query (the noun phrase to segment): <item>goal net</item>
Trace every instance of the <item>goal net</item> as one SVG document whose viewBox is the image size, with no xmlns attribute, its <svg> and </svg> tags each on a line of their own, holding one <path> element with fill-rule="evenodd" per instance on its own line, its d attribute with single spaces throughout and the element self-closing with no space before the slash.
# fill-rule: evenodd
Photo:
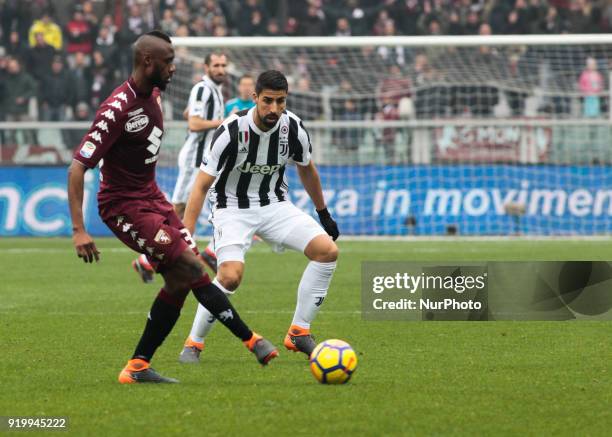
<svg viewBox="0 0 612 437">
<path fill-rule="evenodd" d="M 186 133 L 182 114 L 191 88 L 204 72 L 203 59 L 212 50 L 222 50 L 229 58 L 229 79 L 225 88 L 226 100 L 236 96 L 237 79 L 245 72 L 254 76 L 267 69 L 278 69 L 287 75 L 290 85 L 288 108 L 302 118 L 311 136 L 315 161 L 319 168 L 328 205 L 345 235 L 584 235 L 607 234 L 612 231 L 612 147 L 610 125 L 610 68 L 612 64 L 612 35 L 555 35 L 537 36 L 262 38 L 175 38 L 177 71 L 165 98 L 165 115 L 173 120 L 166 131 L 159 173 L 161 184 L 170 194 L 176 177 L 176 157 Z M 315 212 L 294 171 L 289 171 L 291 198 L 300 208 Z M 206 220 L 202 218 L 202 235 L 206 234 Z"/>
</svg>

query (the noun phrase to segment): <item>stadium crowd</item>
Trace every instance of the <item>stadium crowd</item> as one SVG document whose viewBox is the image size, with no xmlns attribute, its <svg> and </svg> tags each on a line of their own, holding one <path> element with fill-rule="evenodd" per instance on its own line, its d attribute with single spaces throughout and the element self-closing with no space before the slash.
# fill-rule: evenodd
<svg viewBox="0 0 612 437">
<path fill-rule="evenodd" d="M 158 27 L 173 36 L 213 36 L 422 35 L 450 35 L 608 32 L 612 29 L 612 5 L 603 0 L 254 0 L 0 0 L 1 21 L 0 48 L 0 120 L 15 121 L 36 119 L 49 121 L 90 120 L 91 112 L 128 73 L 131 65 L 130 45 L 139 34 Z M 307 113 L 306 118 L 329 118 L 347 120 L 373 118 L 396 119 L 401 97 L 418 97 L 418 92 L 427 105 L 416 105 L 416 116 L 457 115 L 467 104 L 474 115 L 490 115 L 498 99 L 496 90 L 461 88 L 450 90 L 418 85 L 436 81 L 442 68 L 436 65 L 433 53 L 417 53 L 380 47 L 374 54 L 373 69 L 384 74 L 351 82 L 342 74 L 341 59 L 326 60 L 326 67 L 335 67 L 334 75 L 314 74 L 308 51 L 300 52 L 293 71 L 288 72 L 295 92 L 294 107 Z M 573 87 L 587 94 L 600 92 L 606 79 L 601 72 L 601 59 L 585 61 L 588 54 L 581 54 L 580 67 L 571 79 Z M 331 81 L 340 95 L 377 95 L 376 99 L 368 98 L 344 98 L 331 103 L 333 114 L 325 114 L 319 101 L 310 97 Z M 504 57 L 504 71 L 499 78 L 507 82 L 524 67 L 518 55 Z M 509 91 L 508 100 L 512 113 L 520 113 L 526 93 Z M 477 53 L 472 60 L 493 66 L 499 62 L 488 53 Z M 602 113 L 604 103 L 596 103 L 584 115 Z M 463 101 L 461 95 L 483 95 L 478 102 Z M 180 118 L 182 102 L 173 102 L 175 118 Z M 555 102 L 555 110 L 564 111 L 563 100 Z"/>
</svg>

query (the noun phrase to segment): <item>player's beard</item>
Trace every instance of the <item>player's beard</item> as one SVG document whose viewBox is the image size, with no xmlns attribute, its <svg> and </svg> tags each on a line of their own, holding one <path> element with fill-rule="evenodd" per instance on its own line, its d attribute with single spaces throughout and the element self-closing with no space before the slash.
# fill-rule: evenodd
<svg viewBox="0 0 612 437">
<path fill-rule="evenodd" d="M 274 114 L 269 114 L 262 118 L 263 123 L 269 128 L 273 128 L 276 124 L 278 121 L 279 117 Z"/>
<path fill-rule="evenodd" d="M 219 85 L 223 83 L 225 79 L 225 75 L 218 75 L 214 76 L 211 76 L 212 81 L 217 85 Z"/>
<path fill-rule="evenodd" d="M 161 71 L 156 71 L 151 78 L 152 84 L 156 87 L 158 87 L 161 91 L 165 91 L 166 88 L 168 84 L 168 82 L 164 80 L 163 79 L 161 75 Z"/>
</svg>

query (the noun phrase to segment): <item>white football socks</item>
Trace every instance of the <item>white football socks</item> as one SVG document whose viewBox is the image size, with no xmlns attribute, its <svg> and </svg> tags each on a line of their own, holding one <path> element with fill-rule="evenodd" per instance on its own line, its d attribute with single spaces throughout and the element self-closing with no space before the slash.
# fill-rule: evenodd
<svg viewBox="0 0 612 437">
<path fill-rule="evenodd" d="M 196 315 L 193 322 L 190 337 L 192 341 L 202 343 L 204 339 L 210 332 L 214 326 L 215 318 L 202 304 L 198 304 Z M 227 295 L 229 296 L 233 293 L 223 287 L 216 278 L 211 282 Z"/>
<path fill-rule="evenodd" d="M 332 277 L 336 267 L 336 262 L 324 262 L 310 261 L 305 269 L 298 287 L 297 303 L 292 325 L 296 325 L 308 329 L 316 316 L 327 294 Z"/>
</svg>

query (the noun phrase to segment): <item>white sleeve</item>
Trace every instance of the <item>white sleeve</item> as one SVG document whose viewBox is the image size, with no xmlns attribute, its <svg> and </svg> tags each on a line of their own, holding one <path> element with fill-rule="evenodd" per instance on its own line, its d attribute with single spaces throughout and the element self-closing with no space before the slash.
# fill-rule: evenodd
<svg viewBox="0 0 612 437">
<path fill-rule="evenodd" d="M 308 166 L 311 160 L 312 148 L 309 135 L 304 126 L 301 119 L 298 124 L 298 141 L 301 148 L 301 160 L 295 160 L 295 163 L 302 166 Z"/>
<path fill-rule="evenodd" d="M 188 106 L 188 116 L 196 116 L 205 119 L 207 111 L 206 110 L 206 106 L 211 93 L 210 87 L 200 83 L 193 87 L 190 94 Z"/>
<path fill-rule="evenodd" d="M 212 139 L 209 153 L 205 157 L 200 167 L 200 170 L 212 176 L 216 177 L 222 169 L 227 159 L 229 152 L 231 140 L 228 127 L 224 124 L 217 128 Z"/>
</svg>

